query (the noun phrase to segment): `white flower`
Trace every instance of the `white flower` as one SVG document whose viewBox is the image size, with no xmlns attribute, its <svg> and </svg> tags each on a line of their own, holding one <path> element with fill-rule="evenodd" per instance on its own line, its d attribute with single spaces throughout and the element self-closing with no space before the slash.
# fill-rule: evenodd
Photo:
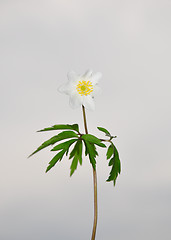
<svg viewBox="0 0 171 240">
<path fill-rule="evenodd" d="M 72 108 L 76 108 L 82 105 L 86 108 L 90 110 L 94 110 L 95 109 L 94 96 L 98 94 L 101 90 L 99 86 L 98 85 L 99 80 L 102 76 L 101 72 L 94 73 L 93 74 L 91 70 L 87 70 L 84 75 L 78 75 L 74 72 L 72 71 L 68 73 L 68 82 L 60 87 L 59 91 L 68 95 L 69 95 L 70 99 L 69 101 Z"/>
</svg>

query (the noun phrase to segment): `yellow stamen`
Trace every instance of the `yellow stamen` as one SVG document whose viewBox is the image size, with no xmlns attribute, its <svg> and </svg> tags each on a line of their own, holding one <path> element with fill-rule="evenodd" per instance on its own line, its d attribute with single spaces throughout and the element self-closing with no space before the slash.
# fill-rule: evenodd
<svg viewBox="0 0 171 240">
<path fill-rule="evenodd" d="M 81 96 L 85 95 L 86 96 L 90 94 L 93 90 L 93 86 L 91 82 L 89 81 L 81 80 L 83 81 L 79 81 L 79 82 L 76 87 L 76 88 L 78 92 Z"/>
</svg>

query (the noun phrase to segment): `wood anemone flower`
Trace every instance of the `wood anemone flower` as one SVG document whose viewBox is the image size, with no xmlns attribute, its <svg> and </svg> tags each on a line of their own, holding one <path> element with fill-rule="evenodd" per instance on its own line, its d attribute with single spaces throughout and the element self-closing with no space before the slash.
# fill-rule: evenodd
<svg viewBox="0 0 171 240">
<path fill-rule="evenodd" d="M 70 105 L 72 108 L 76 108 L 82 105 L 87 109 L 90 110 L 95 110 L 95 108 L 94 97 L 100 93 L 101 89 L 98 85 L 98 83 L 102 75 L 100 72 L 94 73 L 90 70 L 87 70 L 83 75 L 79 75 L 72 71 L 68 73 L 68 79 L 67 83 L 61 86 L 58 90 L 62 93 L 69 95 L 70 99 L 69 98 Z"/>
</svg>

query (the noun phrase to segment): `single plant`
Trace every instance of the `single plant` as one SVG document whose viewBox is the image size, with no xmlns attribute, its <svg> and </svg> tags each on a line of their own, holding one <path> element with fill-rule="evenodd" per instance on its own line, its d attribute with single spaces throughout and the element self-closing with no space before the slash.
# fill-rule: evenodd
<svg viewBox="0 0 171 240">
<path fill-rule="evenodd" d="M 72 108 L 82 107 L 84 124 L 85 134 L 81 133 L 80 132 L 78 124 L 59 124 L 37 131 L 40 132 L 58 130 L 65 130 L 54 136 L 40 145 L 29 157 L 33 155 L 43 149 L 51 145 L 57 144 L 50 150 L 58 153 L 53 158 L 49 163 L 49 165 L 46 170 L 47 173 L 57 162 L 62 160 L 63 157 L 69 155 L 69 159 L 73 159 L 70 168 L 70 177 L 77 168 L 78 162 L 82 166 L 82 158 L 83 144 L 85 151 L 85 156 L 88 156 L 92 166 L 93 174 L 94 196 L 94 220 L 91 240 L 95 239 L 97 224 L 97 217 L 98 213 L 97 202 L 97 183 L 96 162 L 96 158 L 98 154 L 96 147 L 106 148 L 106 145 L 103 143 L 109 144 L 106 154 L 107 160 L 109 161 L 108 165 L 112 167 L 108 179 L 105 181 L 113 181 L 114 185 L 116 184 L 116 180 L 121 171 L 119 155 L 113 140 L 117 136 L 112 136 L 108 130 L 102 127 L 97 127 L 99 131 L 103 132 L 107 139 L 102 139 L 88 133 L 87 123 L 86 116 L 85 108 L 90 110 L 94 110 L 95 108 L 94 98 L 101 90 L 98 84 L 99 80 L 101 77 L 101 73 L 97 73 L 93 74 L 89 69 L 84 75 L 78 75 L 74 72 L 68 72 L 68 82 L 64 85 L 59 88 L 59 91 L 66 94 L 70 96 L 70 104 Z M 69 149 L 73 146 L 72 150 Z M 62 143 L 58 143 L 62 141 Z"/>
</svg>

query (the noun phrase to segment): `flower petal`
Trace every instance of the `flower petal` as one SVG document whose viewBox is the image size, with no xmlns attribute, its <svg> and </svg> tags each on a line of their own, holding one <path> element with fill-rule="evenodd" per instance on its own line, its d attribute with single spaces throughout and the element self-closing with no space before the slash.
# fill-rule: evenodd
<svg viewBox="0 0 171 240">
<path fill-rule="evenodd" d="M 71 95 L 74 91 L 75 90 L 74 87 L 73 83 L 70 83 L 69 81 L 65 84 L 60 86 L 58 89 L 59 92 L 64 93 L 68 95 Z"/>
<path fill-rule="evenodd" d="M 65 85 L 61 85 L 58 89 L 59 92 L 62 93 L 69 94 L 69 92 L 68 85 L 64 84 Z"/>
<path fill-rule="evenodd" d="M 95 85 L 93 88 L 93 92 L 91 94 L 93 97 L 101 94 L 102 90 L 98 85 Z"/>
<path fill-rule="evenodd" d="M 83 96 L 83 104 L 86 109 L 94 111 L 95 109 L 95 104 L 93 99 L 92 96 L 88 95 L 89 96 Z"/>
<path fill-rule="evenodd" d="M 92 75 L 90 79 L 90 81 L 91 81 L 93 85 L 97 84 L 102 76 L 102 73 L 98 72 L 93 74 Z"/>
<path fill-rule="evenodd" d="M 70 95 L 70 100 L 69 101 L 70 105 L 72 108 L 76 108 L 82 105 L 82 101 L 83 101 L 82 97 L 77 94 L 72 94 L 74 95 Z"/>
<path fill-rule="evenodd" d="M 91 71 L 93 70 L 88 69 L 90 70 L 88 70 L 81 76 L 85 79 L 90 78 L 91 77 L 93 72 Z"/>
</svg>

